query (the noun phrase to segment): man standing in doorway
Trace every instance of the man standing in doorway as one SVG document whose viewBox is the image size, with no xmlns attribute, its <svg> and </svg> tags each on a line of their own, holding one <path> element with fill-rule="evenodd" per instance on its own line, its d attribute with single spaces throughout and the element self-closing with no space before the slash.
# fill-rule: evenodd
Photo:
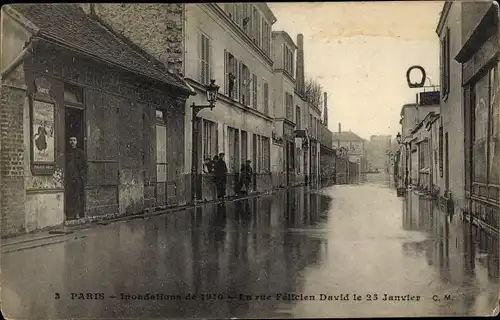
<svg viewBox="0 0 500 320">
<path fill-rule="evenodd" d="M 215 179 L 217 191 L 217 198 L 222 199 L 225 197 L 226 188 L 226 184 L 227 180 L 226 175 L 228 171 L 226 164 L 224 160 L 224 153 L 220 153 L 217 161 L 214 166 Z"/>
<path fill-rule="evenodd" d="M 84 207 L 84 203 L 83 199 L 84 195 L 84 183 L 87 171 L 85 157 L 84 153 L 81 149 L 77 148 L 78 140 L 74 135 L 69 138 L 69 143 L 70 147 L 66 154 L 66 190 L 66 206 L 68 215 L 77 219 L 83 217 Z"/>
</svg>

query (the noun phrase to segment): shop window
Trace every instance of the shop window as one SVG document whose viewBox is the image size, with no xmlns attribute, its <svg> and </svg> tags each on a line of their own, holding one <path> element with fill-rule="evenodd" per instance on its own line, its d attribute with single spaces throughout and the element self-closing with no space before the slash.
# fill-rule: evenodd
<svg viewBox="0 0 500 320">
<path fill-rule="evenodd" d="M 473 140 L 472 144 L 473 148 L 473 182 L 483 183 L 487 183 L 487 154 L 488 128 L 489 94 L 489 77 L 485 76 L 478 81 L 475 86 L 476 98 L 474 107 Z"/>
</svg>

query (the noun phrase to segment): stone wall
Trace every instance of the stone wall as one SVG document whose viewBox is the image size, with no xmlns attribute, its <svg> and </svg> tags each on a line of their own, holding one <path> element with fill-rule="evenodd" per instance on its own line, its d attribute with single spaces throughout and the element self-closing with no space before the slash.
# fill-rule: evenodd
<svg viewBox="0 0 500 320">
<path fill-rule="evenodd" d="M 114 31 L 127 38 L 146 52 L 165 64 L 171 71 L 184 74 L 183 66 L 184 54 L 184 5 L 179 3 L 165 4 L 161 3 L 155 4 L 109 4 L 98 3 L 94 4 L 94 12 L 100 20 Z"/>
<path fill-rule="evenodd" d="M 0 188 L 2 237 L 24 232 L 25 212 L 24 171 L 24 145 L 23 120 L 24 106 L 26 98 L 26 91 L 19 87 L 13 86 L 8 86 L 9 80 L 1 86 L 0 130 L 1 161 L 0 172 L 1 179 Z M 18 67 L 20 71 L 22 66 Z"/>
</svg>

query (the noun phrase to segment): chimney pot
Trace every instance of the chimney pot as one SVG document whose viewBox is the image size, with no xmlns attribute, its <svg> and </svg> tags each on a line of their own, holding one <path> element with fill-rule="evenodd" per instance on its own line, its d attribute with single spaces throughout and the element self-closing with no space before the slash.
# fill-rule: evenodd
<svg viewBox="0 0 500 320">
<path fill-rule="evenodd" d="M 341 124 L 339 121 L 338 128 L 340 134 L 341 132 Z"/>
</svg>

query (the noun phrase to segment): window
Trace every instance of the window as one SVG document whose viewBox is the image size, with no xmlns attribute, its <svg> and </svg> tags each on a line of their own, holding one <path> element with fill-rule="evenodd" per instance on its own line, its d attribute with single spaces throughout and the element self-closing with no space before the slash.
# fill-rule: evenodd
<svg viewBox="0 0 500 320">
<path fill-rule="evenodd" d="M 233 20 L 237 25 L 241 27 L 242 23 L 242 17 L 241 19 L 242 13 L 242 4 L 240 3 L 234 3 L 233 6 L 234 9 Z"/>
<path fill-rule="evenodd" d="M 270 139 L 267 137 L 262 136 L 261 139 L 261 166 L 260 164 L 261 171 L 269 172 L 270 170 Z"/>
<path fill-rule="evenodd" d="M 293 77 L 293 69 L 294 60 L 293 62 L 294 55 L 292 50 L 285 44 L 284 47 L 283 58 L 284 56 L 284 68 L 289 74 L 289 75 Z"/>
<path fill-rule="evenodd" d="M 310 132 L 311 135 L 313 131 L 312 125 L 313 119 L 313 118 L 311 114 L 309 116 L 309 124 L 308 128 Z"/>
<path fill-rule="evenodd" d="M 293 95 L 289 94 L 290 93 L 285 93 L 285 102 L 286 118 L 289 120 L 293 121 Z"/>
<path fill-rule="evenodd" d="M 426 168 L 425 157 L 425 151 L 426 153 L 425 146 L 425 142 L 421 142 L 418 147 L 419 155 L 419 169 L 423 169 Z"/>
<path fill-rule="evenodd" d="M 270 55 L 270 37 L 271 29 L 269 24 L 263 17 L 262 20 L 262 47 L 263 51 L 269 55 Z"/>
<path fill-rule="evenodd" d="M 296 106 L 296 117 L 295 115 L 296 121 L 296 127 L 297 129 L 301 129 L 301 114 L 300 107 L 298 106 Z"/>
<path fill-rule="evenodd" d="M 157 182 L 166 182 L 167 178 L 167 132 L 165 124 L 163 119 L 157 119 L 156 128 L 156 160 L 157 178 Z"/>
<path fill-rule="evenodd" d="M 488 172 L 489 179 L 489 183 L 497 185 L 500 185 L 500 168 L 498 164 L 500 161 L 500 105 L 498 101 L 499 99 L 499 85 L 497 77 L 498 73 L 498 69 L 496 65 L 490 72 L 490 81 L 489 85 L 490 91 L 490 126 L 489 149 L 489 174 Z"/>
<path fill-rule="evenodd" d="M 441 125 L 439 128 L 439 168 L 439 172 L 441 179 L 443 176 L 444 157 L 444 149 L 443 142 L 444 144 L 443 133 L 443 128 Z"/>
<path fill-rule="evenodd" d="M 243 3 L 243 11 L 242 26 L 246 34 L 251 37 L 253 33 L 253 20 L 252 9 L 252 5 L 248 3 Z"/>
<path fill-rule="evenodd" d="M 255 30 L 253 38 L 254 43 L 256 43 L 260 48 L 261 46 L 261 28 L 260 24 L 261 20 L 260 15 L 256 7 L 253 8 L 253 13 L 255 21 L 255 25 L 254 26 Z"/>
<path fill-rule="evenodd" d="M 64 83 L 64 101 L 72 103 L 81 104 L 83 103 L 83 98 L 84 94 L 83 93 L 83 89 L 80 87 L 76 86 L 66 83 Z"/>
<path fill-rule="evenodd" d="M 257 76 L 254 74 L 253 73 L 252 80 L 252 104 L 255 109 L 257 109 L 258 95 L 258 85 Z"/>
<path fill-rule="evenodd" d="M 225 76 L 224 91 L 226 95 L 235 100 L 239 95 L 239 86 L 238 86 L 240 74 L 239 75 L 238 61 L 233 55 L 225 50 L 225 63 L 224 67 L 225 71 Z"/>
<path fill-rule="evenodd" d="M 231 127 L 228 127 L 228 147 L 229 145 L 228 154 L 228 171 L 231 172 L 238 172 L 239 170 L 239 165 L 240 161 L 239 156 L 239 130 L 236 129 Z"/>
<path fill-rule="evenodd" d="M 263 94 L 264 104 L 263 102 L 264 108 L 264 113 L 267 115 L 269 115 L 269 89 L 268 84 L 264 79 L 263 82 L 263 90 L 264 90 Z"/>
<path fill-rule="evenodd" d="M 250 84 L 251 86 L 250 79 L 250 71 L 246 65 L 244 63 L 240 62 L 239 75 L 240 73 L 240 84 L 239 82 L 240 88 L 240 97 L 239 101 L 243 104 L 249 106 L 250 106 L 250 99 L 251 89 Z"/>
<path fill-rule="evenodd" d="M 246 131 L 241 130 L 241 137 L 242 145 L 241 149 L 242 159 L 243 161 L 248 160 L 249 160 L 248 155 L 248 135 Z"/>
<path fill-rule="evenodd" d="M 224 8 L 227 15 L 231 18 L 233 18 L 234 14 L 234 5 L 230 3 L 226 3 L 225 5 L 224 3 Z"/>
<path fill-rule="evenodd" d="M 209 84 L 211 74 L 210 53 L 210 39 L 206 35 L 202 34 L 200 36 L 200 82 L 205 85 Z"/>
<path fill-rule="evenodd" d="M 442 97 L 446 99 L 447 95 L 449 94 L 450 78 L 450 42 L 449 38 L 450 34 L 450 30 L 451 29 L 447 28 L 446 32 L 440 44 L 441 60 L 441 87 Z"/>
<path fill-rule="evenodd" d="M 315 118 L 313 118 L 312 123 L 312 133 L 315 138 L 317 135 L 317 119 Z"/>
<path fill-rule="evenodd" d="M 484 76 L 475 84 L 476 99 L 474 107 L 473 142 L 473 182 L 487 183 L 487 152 L 488 130 L 489 91 L 489 76 Z"/>
<path fill-rule="evenodd" d="M 217 153 L 217 124 L 214 122 L 206 120 L 203 120 L 203 159 L 209 158 L 212 159 Z"/>
</svg>

